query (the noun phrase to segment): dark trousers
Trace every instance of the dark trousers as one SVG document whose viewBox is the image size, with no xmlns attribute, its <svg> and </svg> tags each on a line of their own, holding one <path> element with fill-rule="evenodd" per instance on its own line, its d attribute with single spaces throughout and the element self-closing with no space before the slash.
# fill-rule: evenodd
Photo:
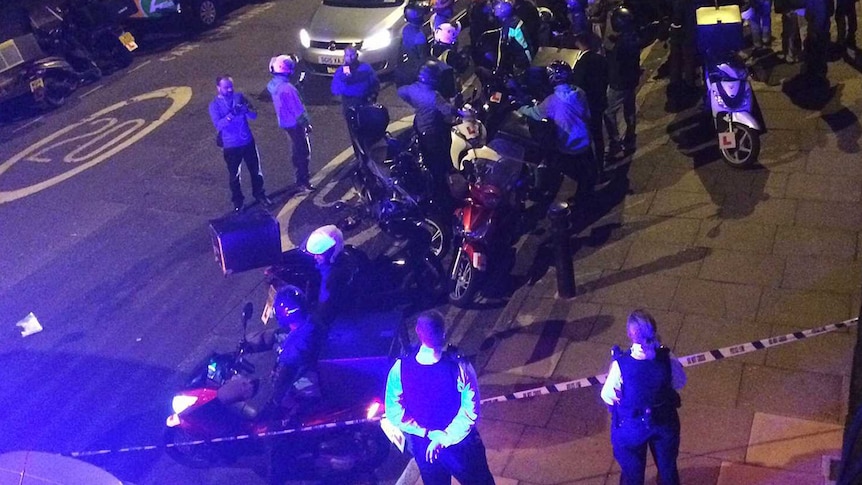
<svg viewBox="0 0 862 485">
<path fill-rule="evenodd" d="M 795 11 L 782 14 L 782 50 L 785 55 L 785 59 L 789 62 L 794 62 L 798 61 L 801 55 L 802 45 L 800 30 L 799 17 Z"/>
<path fill-rule="evenodd" d="M 478 432 L 474 430 L 461 442 L 441 450 L 437 459 L 432 463 L 425 462 L 425 453 L 430 441 L 424 438 L 408 434 L 411 448 L 423 481 L 424 485 L 450 485 L 453 476 L 463 485 L 494 485 L 494 479 L 488 466 L 485 448 Z"/>
<path fill-rule="evenodd" d="M 304 184 L 310 181 L 309 166 L 311 154 L 311 149 L 310 140 L 307 132 L 305 126 L 297 125 L 286 130 L 292 142 L 292 160 L 295 170 L 295 178 L 297 184 Z"/>
<path fill-rule="evenodd" d="M 453 169 L 451 158 L 451 135 L 447 129 L 441 127 L 440 129 L 426 131 L 419 134 L 419 147 L 424 159 L 425 164 L 431 176 L 436 198 L 447 213 L 453 203 L 448 181 L 448 175 Z"/>
<path fill-rule="evenodd" d="M 252 142 L 243 146 L 237 147 L 223 148 L 223 154 L 229 175 L 229 185 L 231 192 L 231 199 L 235 205 L 242 205 L 244 198 L 241 186 L 241 165 L 244 160 L 250 174 L 252 183 L 252 193 L 255 198 L 261 198 L 265 196 L 263 184 L 263 176 L 256 144 Z"/>
<path fill-rule="evenodd" d="M 838 0 L 836 4 L 835 19 L 837 30 L 837 37 L 836 42 L 840 44 L 844 44 L 852 46 L 856 46 L 856 33 L 858 25 L 855 0 Z"/>
<path fill-rule="evenodd" d="M 606 109 L 606 105 L 598 105 L 600 106 L 590 107 L 591 115 L 588 125 L 589 129 L 594 157 L 596 163 L 599 168 L 603 166 L 605 146 L 604 133 L 604 118 L 602 115 Z"/>
<path fill-rule="evenodd" d="M 575 210 L 584 210 L 592 197 L 599 175 L 597 162 L 596 164 L 591 148 L 587 148 L 576 154 L 564 153 L 560 152 L 549 166 L 553 170 L 578 182 L 578 188 L 573 201 L 575 205 Z"/>
<path fill-rule="evenodd" d="M 622 419 L 611 431 L 611 439 L 614 456 L 623 471 L 620 480 L 620 485 L 643 485 L 645 480 L 646 454 L 647 447 L 649 447 L 657 467 L 660 480 L 663 485 L 680 485 L 677 463 L 680 441 L 680 425 L 678 415 L 674 409 L 673 415 L 663 423 L 652 423 L 648 425 L 638 418 Z"/>
<path fill-rule="evenodd" d="M 608 106 L 604 113 L 605 125 L 608 135 L 609 153 L 613 154 L 622 149 L 633 151 L 636 146 L 636 94 L 634 88 L 626 89 L 616 89 L 608 86 L 607 94 Z M 625 130 L 622 137 L 620 131 L 620 115 L 625 123 Z"/>
</svg>

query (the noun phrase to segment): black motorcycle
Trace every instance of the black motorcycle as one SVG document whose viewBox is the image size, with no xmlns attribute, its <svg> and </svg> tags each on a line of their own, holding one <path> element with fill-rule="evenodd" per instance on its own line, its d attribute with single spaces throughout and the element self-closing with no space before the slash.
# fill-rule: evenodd
<svg viewBox="0 0 862 485">
<path fill-rule="evenodd" d="M 414 135 L 404 138 L 396 138 L 386 131 L 389 121 L 388 111 L 383 105 L 376 104 L 354 108 L 349 115 L 350 131 L 357 154 L 356 162 L 351 172 L 354 187 L 371 215 L 380 216 L 380 207 L 395 200 L 410 209 L 411 213 L 431 236 L 431 248 L 436 257 L 442 259 L 450 249 L 452 241 L 451 216 L 434 192 L 431 175 L 424 163 L 418 144 L 418 137 Z M 384 146 L 377 144 L 385 140 Z"/>
<path fill-rule="evenodd" d="M 63 105 L 68 96 L 78 87 L 79 76 L 68 62 L 58 57 L 44 55 L 31 34 L 8 40 L 4 49 L 4 59 L 0 64 L 0 102 L 14 102 L 24 100 L 29 104 L 34 104 L 43 109 L 52 109 Z M 12 61 L 7 63 L 6 58 Z"/>
</svg>

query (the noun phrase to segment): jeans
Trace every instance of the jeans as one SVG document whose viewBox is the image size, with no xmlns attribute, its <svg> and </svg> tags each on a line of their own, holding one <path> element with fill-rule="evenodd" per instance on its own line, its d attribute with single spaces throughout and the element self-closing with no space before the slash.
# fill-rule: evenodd
<svg viewBox="0 0 862 485">
<path fill-rule="evenodd" d="M 430 441 L 414 435 L 408 435 L 412 451 L 421 475 L 423 483 L 427 485 L 450 485 L 453 476 L 463 485 L 494 485 L 494 479 L 489 469 L 484 446 L 478 432 L 474 430 L 465 439 L 458 443 L 441 450 L 437 459 L 432 463 L 425 462 L 425 452 Z"/>
<path fill-rule="evenodd" d="M 604 113 L 605 125 L 608 135 L 608 144 L 609 154 L 614 154 L 622 149 L 633 151 L 636 145 L 636 95 L 635 88 L 617 89 L 609 86 L 607 92 L 608 106 Z M 625 126 L 624 134 L 621 138 L 619 120 L 621 113 Z"/>
<path fill-rule="evenodd" d="M 309 171 L 309 166 L 311 154 L 311 149 L 310 140 L 305 126 L 301 125 L 297 125 L 286 129 L 292 143 L 292 160 L 295 170 L 295 178 L 297 184 L 304 184 L 308 183 L 310 178 Z"/>
<path fill-rule="evenodd" d="M 836 6 L 835 19 L 837 30 L 837 35 L 836 42 L 840 44 L 845 44 L 851 46 L 856 46 L 856 40 L 857 22 L 856 3 L 854 0 L 838 0 Z"/>
<path fill-rule="evenodd" d="M 578 182 L 578 188 L 573 201 L 576 209 L 581 210 L 586 208 L 592 197 L 599 175 L 599 168 L 595 159 L 591 148 L 587 148 L 576 154 L 560 152 L 549 164 L 549 168 Z"/>
<path fill-rule="evenodd" d="M 244 146 L 224 148 L 223 153 L 229 175 L 229 186 L 232 194 L 231 199 L 234 204 L 239 206 L 243 203 L 244 197 L 242 192 L 240 179 L 241 173 L 241 165 L 244 160 L 252 180 L 252 191 L 255 198 L 259 199 L 265 197 L 265 192 L 263 186 L 263 174 L 260 164 L 258 151 L 255 143 L 252 142 Z"/>
<path fill-rule="evenodd" d="M 760 47 L 764 44 L 769 44 L 771 39 L 771 20 L 772 0 L 752 0 L 751 5 L 754 15 L 750 22 L 752 40 L 755 47 Z"/>
<path fill-rule="evenodd" d="M 669 421 L 664 423 L 653 423 L 648 425 L 637 419 L 624 420 L 611 430 L 611 439 L 614 456 L 621 467 L 622 473 L 620 481 L 620 485 L 643 485 L 645 480 L 646 451 L 649 446 L 657 467 L 660 480 L 663 485 L 680 485 L 677 463 L 680 441 L 680 425 L 678 415 L 674 409 L 673 415 Z"/>
</svg>

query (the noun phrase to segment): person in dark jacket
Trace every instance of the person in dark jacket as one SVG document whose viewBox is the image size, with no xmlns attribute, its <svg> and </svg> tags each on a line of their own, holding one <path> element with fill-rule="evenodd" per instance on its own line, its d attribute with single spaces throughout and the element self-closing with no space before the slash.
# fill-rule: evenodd
<svg viewBox="0 0 862 485">
<path fill-rule="evenodd" d="M 594 160 L 600 171 L 604 161 L 604 153 L 603 114 L 607 108 L 608 66 L 604 56 L 590 49 L 589 33 L 583 32 L 575 36 L 575 45 L 580 51 L 572 68 L 572 82 L 586 93 L 590 111 L 592 115 L 589 122 L 590 136 L 594 153 Z"/>
<path fill-rule="evenodd" d="M 523 22 L 523 29 L 529 45 L 531 49 L 531 53 L 535 56 L 539 43 L 539 34 L 541 22 L 538 10 L 535 4 L 528 0 L 513 0 L 514 11 L 514 15 Z"/>
<path fill-rule="evenodd" d="M 611 366 L 606 380 L 601 391 L 601 398 L 612 410 L 611 440 L 614 455 L 622 471 L 620 485 L 643 485 L 646 462 L 646 449 L 650 449 L 655 460 L 660 480 L 663 485 L 680 485 L 677 463 L 680 441 L 680 424 L 677 409 L 681 402 L 677 390 L 685 386 L 686 378 L 683 367 L 669 349 L 660 345 L 653 316 L 643 310 L 636 310 L 628 316 L 626 327 L 628 337 L 632 343 L 630 350 L 615 359 Z"/>
<path fill-rule="evenodd" d="M 248 123 L 248 119 L 256 119 L 257 112 L 247 98 L 241 93 L 234 92 L 233 80 L 229 75 L 223 75 L 216 78 L 217 95 L 209 105 L 209 113 L 217 135 L 229 175 L 229 185 L 235 213 L 242 211 L 244 198 L 241 186 L 241 166 L 244 161 L 252 179 L 252 194 L 264 207 L 273 204 L 265 193 L 262 169 L 256 144 Z"/>
<path fill-rule="evenodd" d="M 445 319 L 437 310 L 422 312 L 417 318 L 416 329 L 420 344 L 418 349 L 397 360 L 388 373 L 385 394 L 386 417 L 406 435 L 424 484 L 429 485 L 449 485 L 453 476 L 461 483 L 467 485 L 491 485 L 495 483 L 487 462 L 486 452 L 477 428 L 480 412 L 480 400 L 478 382 L 472 365 L 452 351 L 446 350 Z"/>
<path fill-rule="evenodd" d="M 616 159 L 620 156 L 634 153 L 636 146 L 636 90 L 641 76 L 640 57 L 640 42 L 634 27 L 633 16 L 627 7 L 619 7 L 611 14 L 617 36 L 612 43 L 613 47 L 607 50 L 608 78 L 607 100 L 608 106 L 604 113 L 604 122 L 608 137 L 608 148 L 606 160 Z M 621 137 L 619 126 L 620 114 L 625 124 L 625 131 Z"/>
<path fill-rule="evenodd" d="M 349 117 L 349 110 L 372 103 L 376 100 L 380 87 L 380 83 L 374 70 L 370 65 L 359 61 L 359 51 L 353 47 L 347 47 L 344 51 L 344 65 L 338 68 L 335 73 L 331 85 L 331 91 L 334 96 L 341 96 L 343 112 L 346 119 Z M 348 130 L 357 158 L 360 152 L 353 131 L 351 122 L 347 119 Z"/>
<path fill-rule="evenodd" d="M 404 17 L 407 22 L 402 29 L 401 36 L 400 61 L 394 72 L 395 81 L 397 86 L 407 85 L 415 81 L 419 69 L 427 59 L 429 52 L 429 48 L 426 34 L 423 29 L 425 19 L 430 9 L 425 4 L 415 0 L 410 0 L 404 8 Z"/>
</svg>

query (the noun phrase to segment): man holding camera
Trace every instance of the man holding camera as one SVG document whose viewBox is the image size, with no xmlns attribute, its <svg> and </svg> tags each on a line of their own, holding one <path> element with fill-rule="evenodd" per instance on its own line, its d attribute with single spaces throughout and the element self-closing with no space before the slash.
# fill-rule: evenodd
<svg viewBox="0 0 862 485">
<path fill-rule="evenodd" d="M 216 144 L 223 149 L 223 154 L 229 174 L 229 185 L 235 213 L 242 212 L 244 197 L 242 192 L 240 179 L 242 162 L 244 161 L 252 179 L 252 191 L 255 198 L 263 205 L 269 207 L 272 203 L 265 193 L 258 151 L 248 123 L 248 119 L 256 119 L 257 113 L 246 97 L 241 93 L 235 93 L 232 78 L 226 74 L 216 78 L 217 95 L 209 105 L 209 113 L 213 124 L 217 131 Z"/>
</svg>

